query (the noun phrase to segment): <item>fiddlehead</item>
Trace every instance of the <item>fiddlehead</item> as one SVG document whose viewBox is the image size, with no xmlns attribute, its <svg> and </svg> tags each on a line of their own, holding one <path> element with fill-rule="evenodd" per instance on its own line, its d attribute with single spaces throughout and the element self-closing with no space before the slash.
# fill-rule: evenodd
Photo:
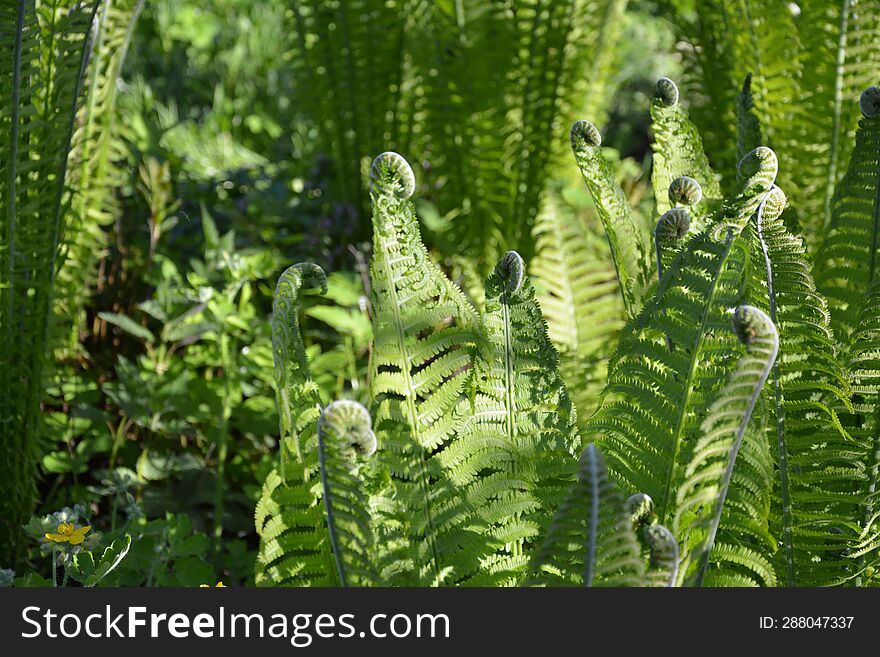
<svg viewBox="0 0 880 657">
<path fill-rule="evenodd" d="M 691 206 L 700 203 L 703 195 L 701 186 L 696 180 L 688 176 L 680 176 L 670 183 L 668 194 L 670 204 L 675 207 L 682 206 Z"/>
<path fill-rule="evenodd" d="M 666 77 L 661 77 L 655 84 L 654 96 L 657 102 L 666 107 L 672 107 L 678 104 L 680 96 L 679 90 L 674 81 Z"/>
<path fill-rule="evenodd" d="M 369 499 L 367 482 L 360 472 L 363 461 L 373 455 L 377 447 L 377 440 L 372 428 L 372 420 L 366 408 L 357 402 L 346 400 L 332 402 L 323 411 L 317 424 L 318 450 L 327 527 L 341 586 L 376 584 L 378 579 L 374 569 L 374 531 L 369 509 Z"/>
<path fill-rule="evenodd" d="M 415 176 L 411 167 L 404 157 L 397 153 L 388 151 L 380 154 L 373 160 L 370 170 L 370 183 L 371 191 L 376 194 L 394 194 L 400 198 L 405 199 L 409 198 L 414 194 L 416 185 Z"/>
<path fill-rule="evenodd" d="M 653 524 L 643 528 L 643 537 L 650 551 L 650 559 L 647 578 L 657 586 L 674 587 L 678 576 L 680 552 L 679 545 L 673 533 L 663 525 Z"/>
<path fill-rule="evenodd" d="M 737 171 L 741 189 L 746 192 L 765 191 L 769 190 L 774 183 L 778 173 L 778 160 L 774 151 L 768 147 L 760 146 L 747 153 L 737 164 Z"/>
<path fill-rule="evenodd" d="M 875 118 L 880 112 L 880 89 L 876 86 L 871 86 L 864 90 L 860 96 L 859 104 L 862 115 L 866 118 Z"/>
</svg>

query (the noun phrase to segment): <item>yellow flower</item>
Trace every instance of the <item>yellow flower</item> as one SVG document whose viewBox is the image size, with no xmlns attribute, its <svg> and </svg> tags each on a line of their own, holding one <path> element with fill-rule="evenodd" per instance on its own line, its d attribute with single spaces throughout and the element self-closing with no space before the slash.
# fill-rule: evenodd
<svg viewBox="0 0 880 657">
<path fill-rule="evenodd" d="M 45 538 L 50 541 L 58 543 L 68 542 L 73 545 L 78 545 L 84 542 L 85 534 L 89 532 L 91 527 L 87 526 L 76 528 L 73 523 L 61 523 L 57 529 L 57 533 L 49 533 L 45 534 Z"/>
<path fill-rule="evenodd" d="M 214 586 L 217 587 L 225 587 L 225 586 L 222 581 L 220 581 Z M 210 585 L 206 584 L 202 584 L 201 583 L 200 588 L 210 588 Z"/>
</svg>

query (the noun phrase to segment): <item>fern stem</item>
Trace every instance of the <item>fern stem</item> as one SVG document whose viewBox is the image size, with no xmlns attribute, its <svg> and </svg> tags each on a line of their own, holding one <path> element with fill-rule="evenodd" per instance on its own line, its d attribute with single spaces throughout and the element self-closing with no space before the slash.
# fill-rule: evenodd
<svg viewBox="0 0 880 657">
<path fill-rule="evenodd" d="M 323 492 L 323 498 L 326 516 L 326 521 L 330 543 L 339 578 L 340 586 L 347 587 L 346 575 L 336 531 L 336 525 L 334 517 L 329 483 L 327 473 L 327 468 L 324 439 L 319 431 L 318 438 L 318 451 L 320 470 L 320 475 Z"/>
<path fill-rule="evenodd" d="M 588 588 L 593 582 L 599 524 L 599 504 L 600 500 L 599 479 L 599 472 L 595 445 L 591 443 L 586 447 L 591 475 L 589 482 L 591 487 L 589 524 L 588 539 L 586 547 L 585 569 L 583 585 Z"/>
<path fill-rule="evenodd" d="M 505 423 L 506 433 L 512 450 L 516 449 L 514 443 L 516 439 L 517 429 L 515 424 L 516 412 L 516 402 L 514 394 L 514 388 L 516 381 L 516 375 L 514 369 L 514 359 L 509 305 L 510 301 L 508 292 L 506 287 L 501 296 L 504 340 L 505 376 L 505 386 L 507 413 L 505 415 Z M 512 556 L 518 557 L 522 555 L 523 549 L 523 540 L 519 539 L 511 547 Z M 515 477 L 519 468 L 515 468 L 516 461 L 512 473 Z"/>
<path fill-rule="evenodd" d="M 425 462 L 425 451 L 418 428 L 419 424 L 418 414 L 413 397 L 409 394 L 405 396 L 407 417 L 418 454 L 419 474 L 419 485 L 424 501 L 424 506 L 426 518 L 426 537 L 430 547 L 431 555 L 431 564 L 436 583 L 440 581 L 439 556 L 435 542 L 435 529 L 431 503 L 428 487 L 428 474 Z M 398 346 L 400 350 L 402 363 L 412 363 L 412 358 L 407 347 L 406 330 L 400 310 L 401 302 L 395 285 L 391 283 L 388 287 L 388 293 L 391 298 L 391 306 L 394 310 L 394 323 Z M 409 367 L 405 366 L 400 369 L 404 382 L 405 390 L 411 391 L 416 388 L 412 379 L 412 373 Z M 387 248 L 375 249 L 375 256 L 384 259 L 383 268 L 390 273 L 394 268 L 387 261 Z"/>
<path fill-rule="evenodd" d="M 783 540 L 786 562 L 786 581 L 788 587 L 796 586 L 794 557 L 792 511 L 785 431 L 785 422 L 784 401 L 782 396 L 781 377 L 779 365 L 774 359 L 772 370 L 774 385 L 774 397 L 776 421 L 777 446 L 779 458 L 780 482 L 783 519 Z M 756 214 L 756 231 L 764 259 L 768 292 L 769 316 L 772 323 L 777 325 L 777 302 L 775 293 L 773 268 L 768 246 L 765 239 L 762 213 L 766 200 L 771 195 L 768 191 Z"/>
</svg>

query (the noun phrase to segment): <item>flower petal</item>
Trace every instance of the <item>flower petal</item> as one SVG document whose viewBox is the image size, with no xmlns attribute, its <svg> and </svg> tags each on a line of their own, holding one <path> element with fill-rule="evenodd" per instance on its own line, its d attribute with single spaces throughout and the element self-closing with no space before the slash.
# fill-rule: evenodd
<svg viewBox="0 0 880 657">
<path fill-rule="evenodd" d="M 55 542 L 61 543 L 66 542 L 70 539 L 70 537 L 62 534 L 46 533 L 45 538 L 50 541 Z"/>
</svg>

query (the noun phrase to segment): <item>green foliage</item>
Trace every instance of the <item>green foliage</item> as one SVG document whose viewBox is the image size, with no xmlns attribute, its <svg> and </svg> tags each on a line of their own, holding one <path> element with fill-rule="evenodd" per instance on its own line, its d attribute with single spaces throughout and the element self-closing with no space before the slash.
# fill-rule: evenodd
<svg viewBox="0 0 880 657">
<path fill-rule="evenodd" d="M 625 511 L 622 495 L 609 478 L 602 455 L 593 443 L 586 446 L 580 461 L 577 481 L 555 515 L 547 541 L 530 566 L 529 584 L 581 586 L 637 586 L 643 584 L 645 565 L 639 554 L 639 546 L 632 529 L 630 517 Z"/>
<path fill-rule="evenodd" d="M 69 189 L 66 184 L 68 153 L 83 80 L 91 23 L 99 2 L 46 1 L 36 2 L 6 3 L 0 11 L 0 47 L 3 53 L 0 76 L 0 171 L 0 333 L 0 444 L 5 455 L 0 493 L 0 512 L 7 521 L 0 536 L 0 548 L 6 554 L 20 556 L 21 541 L 17 529 L 31 513 L 34 501 L 41 425 L 40 404 L 44 382 L 50 310 Z"/>
<path fill-rule="evenodd" d="M 308 362 L 299 329 L 298 304 L 301 289 L 326 291 L 326 277 L 319 267 L 312 265 L 294 265 L 282 275 L 276 288 L 273 307 L 272 340 L 275 369 L 275 386 L 281 438 L 279 465 L 266 477 L 261 498 L 256 508 L 256 527 L 261 540 L 255 576 L 256 583 L 333 585 L 339 582 L 330 547 L 330 536 L 322 526 L 320 466 L 318 457 L 316 423 L 320 410 L 320 399 L 317 387 L 310 377 Z"/>
<path fill-rule="evenodd" d="M 317 129 L 319 148 L 333 157 L 335 164 L 334 185 L 365 216 L 369 198 L 363 186 L 364 154 L 391 148 L 403 153 L 423 153 L 426 182 L 442 219 L 434 238 L 442 244 L 457 244 L 462 266 L 471 269 L 475 287 L 509 248 L 532 254 L 530 231 L 538 215 L 545 182 L 560 145 L 554 138 L 558 123 L 581 111 L 582 99 L 588 98 L 592 116 L 603 113 L 626 0 L 580 0 L 564 3 L 529 0 L 503 4 L 481 0 L 469 3 L 361 0 L 343 3 L 302 3 L 287 14 L 292 37 L 288 43 L 304 130 Z"/>
<path fill-rule="evenodd" d="M 870 107 L 871 98 L 880 95 L 876 87 L 871 87 L 863 93 L 867 111 L 861 120 L 849 166 L 831 202 L 832 218 L 825 239 L 817 256 L 818 288 L 827 298 L 833 311 L 832 327 L 839 343 L 845 346 L 849 344 L 849 337 L 854 329 L 865 298 L 864 293 L 875 279 L 877 264 L 878 238 L 880 234 L 880 205 L 877 200 L 880 189 L 880 113 Z"/>
<path fill-rule="evenodd" d="M 701 428 L 702 434 L 693 449 L 693 456 L 684 474 L 684 482 L 678 490 L 675 527 L 686 549 L 681 573 L 686 582 L 701 586 L 707 578 L 715 585 L 742 585 L 760 577 L 766 585 L 774 584 L 773 569 L 758 551 L 742 544 L 741 534 L 751 535 L 758 543 L 766 541 L 767 531 L 762 519 L 768 516 L 772 475 L 768 444 L 760 431 L 747 436 L 752 414 L 778 355 L 779 337 L 776 328 L 765 313 L 751 306 L 739 306 L 733 314 L 734 329 L 747 347 L 747 352 L 710 408 Z M 736 566 L 743 566 L 753 572 L 736 572 Z M 721 573 L 708 573 L 714 553 L 713 569 Z M 719 533 L 723 521 L 726 529 Z"/>
<path fill-rule="evenodd" d="M 610 261 L 608 242 L 589 225 L 585 216 L 560 198 L 561 194 L 550 191 L 535 227 L 536 255 L 530 267 L 530 275 L 536 287 L 536 294 L 553 344 L 560 353 L 559 368 L 576 409 L 579 422 L 584 422 L 592 414 L 605 380 L 605 361 L 613 350 L 614 340 L 625 322 L 615 269 Z"/>
</svg>

